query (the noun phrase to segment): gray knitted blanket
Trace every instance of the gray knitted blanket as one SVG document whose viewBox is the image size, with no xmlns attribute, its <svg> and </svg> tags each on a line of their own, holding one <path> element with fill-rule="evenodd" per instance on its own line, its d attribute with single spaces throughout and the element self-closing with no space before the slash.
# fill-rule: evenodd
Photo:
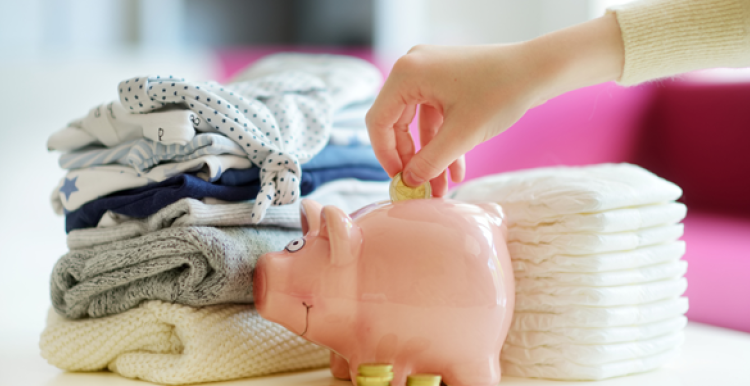
<svg viewBox="0 0 750 386">
<path fill-rule="evenodd" d="M 185 198 L 167 206 L 147 218 L 122 220 L 118 224 L 107 227 L 88 228 L 74 230 L 69 233 L 67 239 L 68 246 L 71 250 L 89 248 L 110 243 L 139 237 L 165 228 L 190 226 L 213 227 L 251 226 L 250 219 L 254 205 L 254 201 L 209 205 L 195 199 Z M 300 229 L 299 205 L 269 206 L 263 221 L 258 225 Z M 114 217 L 109 211 L 105 216 Z"/>
<path fill-rule="evenodd" d="M 57 312 L 69 318 L 99 317 L 120 313 L 135 307 L 143 300 L 160 300 L 194 306 L 200 306 L 224 303 L 252 303 L 252 271 L 260 255 L 270 251 L 282 250 L 289 241 L 301 235 L 301 231 L 269 227 L 256 228 L 246 227 L 178 227 L 164 229 L 132 239 L 114 242 L 92 248 L 71 251 L 57 261 L 51 277 L 51 297 L 53 306 Z"/>
</svg>

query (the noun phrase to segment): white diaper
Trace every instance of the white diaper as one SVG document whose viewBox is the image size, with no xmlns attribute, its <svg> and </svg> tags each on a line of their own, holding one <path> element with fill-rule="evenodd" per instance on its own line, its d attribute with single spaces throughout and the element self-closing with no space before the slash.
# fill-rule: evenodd
<svg viewBox="0 0 750 386">
<path fill-rule="evenodd" d="M 450 193 L 449 197 L 459 200 L 473 202 L 493 201 L 502 205 L 510 223 L 520 219 L 527 222 L 535 222 L 565 214 L 601 212 L 606 210 L 662 203 L 676 200 L 683 193 L 679 187 L 636 165 L 624 164 L 605 164 L 581 167 L 556 167 L 532 169 L 492 175 L 475 179 L 461 185 Z"/>
<path fill-rule="evenodd" d="M 513 228 L 531 231 L 542 234 L 576 232 L 592 232 L 607 233 L 628 231 L 676 223 L 684 219 L 688 209 L 684 204 L 675 202 L 611 210 L 595 213 L 581 213 L 569 214 L 530 221 L 523 219 L 518 219 L 513 223 L 509 225 Z"/>
<path fill-rule="evenodd" d="M 559 254 L 582 255 L 597 253 L 621 251 L 628 251 L 642 247 L 676 241 L 684 234 L 684 224 L 675 224 L 666 226 L 647 228 L 629 232 L 607 233 L 578 233 L 556 234 L 537 234 L 533 232 L 520 232 L 510 228 L 508 248 L 513 259 L 522 258 L 526 256 L 533 256 L 537 258 L 544 258 Z"/>
<path fill-rule="evenodd" d="M 501 353 L 501 366 L 503 375 L 508 376 L 539 378 L 547 378 L 559 380 L 598 380 L 648 371 L 659 367 L 679 355 L 680 346 L 651 356 L 592 366 L 580 365 L 567 360 L 562 360 L 553 364 L 517 365 L 503 359 Z"/>
<path fill-rule="evenodd" d="M 681 345 L 684 340 L 683 330 L 677 330 L 664 335 L 645 340 L 610 344 L 564 344 L 553 346 L 542 346 L 531 348 L 525 348 L 506 343 L 502 350 L 501 357 L 505 361 L 520 365 L 527 365 L 544 364 L 553 365 L 562 361 L 568 361 L 579 365 L 596 366 L 608 363 L 654 355 L 667 351 Z"/>
<path fill-rule="evenodd" d="M 511 331 L 553 331 L 557 329 L 570 327 L 577 328 L 597 328 L 640 325 L 661 321 L 683 315 L 688 309 L 688 299 L 684 297 L 677 297 L 646 304 L 621 306 L 617 307 L 556 306 L 549 306 L 547 312 L 531 312 L 515 311 Z"/>
<path fill-rule="evenodd" d="M 513 256 L 512 264 L 514 271 L 518 274 L 522 272 L 527 276 L 535 276 L 544 275 L 550 272 L 602 272 L 616 270 L 637 268 L 675 260 L 681 258 L 685 252 L 685 241 L 676 241 L 670 243 L 635 249 L 630 251 L 582 255 L 569 255 L 561 254 L 544 257 L 538 257 L 533 255 L 520 253 Z"/>
<path fill-rule="evenodd" d="M 680 331 L 687 325 L 687 318 L 683 316 L 678 316 L 648 324 L 597 328 L 575 327 L 558 328 L 548 331 L 510 331 L 505 343 L 515 347 L 530 348 L 545 346 L 586 344 L 596 345 L 628 342 L 645 340 L 668 334 L 676 331 Z"/>
<path fill-rule="evenodd" d="M 528 293 L 516 292 L 515 311 L 549 312 L 557 306 L 573 305 L 578 306 L 605 307 L 651 303 L 660 300 L 677 297 L 683 294 L 687 287 L 687 282 L 685 277 L 673 280 L 666 280 L 636 285 L 632 285 L 608 287 L 595 287 L 565 286 L 546 288 L 537 288 Z"/>
<path fill-rule="evenodd" d="M 619 286 L 645 283 L 662 280 L 678 278 L 684 275 L 687 270 L 687 262 L 682 260 L 674 260 L 666 263 L 631 269 L 591 273 L 553 272 L 541 273 L 530 277 L 523 271 L 515 273 L 515 286 L 517 292 L 533 292 L 535 289 L 570 285 L 599 287 L 610 286 Z"/>
</svg>

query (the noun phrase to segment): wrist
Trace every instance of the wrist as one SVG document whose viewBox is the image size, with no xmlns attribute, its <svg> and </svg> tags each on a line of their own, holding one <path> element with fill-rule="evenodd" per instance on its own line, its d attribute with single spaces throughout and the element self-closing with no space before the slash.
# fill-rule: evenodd
<svg viewBox="0 0 750 386">
<path fill-rule="evenodd" d="M 547 100 L 572 90 L 604 82 L 618 80 L 622 73 L 624 62 L 624 49 L 620 29 L 615 15 L 610 13 L 596 19 L 568 28 L 548 34 L 524 43 L 531 57 L 538 58 L 536 71 L 541 82 L 539 89 L 540 99 Z"/>
</svg>

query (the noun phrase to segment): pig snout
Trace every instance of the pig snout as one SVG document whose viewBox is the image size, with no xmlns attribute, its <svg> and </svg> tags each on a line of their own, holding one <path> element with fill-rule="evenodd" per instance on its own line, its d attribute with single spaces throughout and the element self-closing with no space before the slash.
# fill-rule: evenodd
<svg viewBox="0 0 750 386">
<path fill-rule="evenodd" d="M 292 293 L 290 283 L 286 282 L 291 279 L 288 274 L 289 257 L 280 252 L 263 254 L 258 261 L 253 276 L 253 294 L 256 308 L 262 317 L 285 327 L 297 335 L 304 335 L 307 329 L 308 313 L 312 306 L 309 299 L 305 299 Z"/>
</svg>

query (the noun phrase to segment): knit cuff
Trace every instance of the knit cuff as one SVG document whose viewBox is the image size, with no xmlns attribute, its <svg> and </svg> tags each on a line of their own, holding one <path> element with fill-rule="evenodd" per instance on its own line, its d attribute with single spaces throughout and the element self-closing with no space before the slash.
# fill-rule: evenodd
<svg viewBox="0 0 750 386">
<path fill-rule="evenodd" d="M 614 12 L 621 28 L 625 54 L 623 74 L 617 83 L 628 86 L 656 78 L 665 77 L 694 70 L 717 67 L 742 67 L 750 65 L 750 1 L 738 0 L 642 0 L 609 9 L 608 12 Z"/>
</svg>

